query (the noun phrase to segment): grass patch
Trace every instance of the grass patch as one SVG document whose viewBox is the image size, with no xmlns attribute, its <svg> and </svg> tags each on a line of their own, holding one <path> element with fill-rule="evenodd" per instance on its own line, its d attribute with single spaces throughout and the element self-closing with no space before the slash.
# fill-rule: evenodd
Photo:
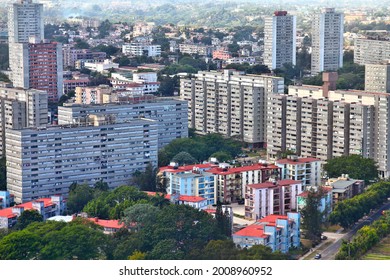
<svg viewBox="0 0 390 280">
<path fill-rule="evenodd" d="M 382 239 L 382 241 L 370 250 L 363 256 L 362 257 L 363 260 L 390 260 L 390 236 L 389 234 L 386 238 Z"/>
<path fill-rule="evenodd" d="M 330 225 L 330 226 L 323 228 L 324 232 L 330 232 L 334 233 L 341 229 L 342 229 L 342 227 L 338 225 Z"/>
</svg>

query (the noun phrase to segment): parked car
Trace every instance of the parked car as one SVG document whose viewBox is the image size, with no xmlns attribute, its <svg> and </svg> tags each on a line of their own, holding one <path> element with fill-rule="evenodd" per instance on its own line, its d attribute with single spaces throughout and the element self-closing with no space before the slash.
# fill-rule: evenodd
<svg viewBox="0 0 390 280">
<path fill-rule="evenodd" d="M 321 235 L 321 240 L 327 240 L 329 238 L 327 236 L 323 235 Z"/>
<path fill-rule="evenodd" d="M 314 258 L 315 259 L 321 259 L 321 254 L 316 254 Z"/>
</svg>

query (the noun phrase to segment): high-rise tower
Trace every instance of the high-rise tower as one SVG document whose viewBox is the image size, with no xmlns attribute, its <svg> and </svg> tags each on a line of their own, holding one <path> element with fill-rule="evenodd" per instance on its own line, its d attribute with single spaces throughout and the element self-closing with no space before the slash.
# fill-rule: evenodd
<svg viewBox="0 0 390 280">
<path fill-rule="evenodd" d="M 291 15 L 287 15 L 287 11 L 276 11 L 273 16 L 265 17 L 264 40 L 264 64 L 267 65 L 270 69 L 281 68 L 286 62 L 295 65 L 296 61 L 296 17 Z"/>
<path fill-rule="evenodd" d="M 343 25 L 344 17 L 343 13 L 337 13 L 334 8 L 325 8 L 321 13 L 315 14 L 312 25 L 312 46 L 311 69 L 311 74 L 317 74 L 323 71 L 334 71 L 343 66 Z"/>
</svg>

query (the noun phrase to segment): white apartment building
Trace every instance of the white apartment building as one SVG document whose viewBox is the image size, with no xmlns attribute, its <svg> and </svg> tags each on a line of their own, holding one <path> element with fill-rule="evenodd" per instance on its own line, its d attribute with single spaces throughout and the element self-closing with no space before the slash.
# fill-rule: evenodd
<svg viewBox="0 0 390 280">
<path fill-rule="evenodd" d="M 343 44 L 344 40 L 343 35 L 344 16 L 343 13 L 337 13 L 334 8 L 326 8 L 320 13 L 315 14 L 312 24 L 312 43 L 311 66 L 311 74 L 314 75 L 324 71 L 334 71 L 343 66 Z"/>
<path fill-rule="evenodd" d="M 104 73 L 106 71 L 113 68 L 119 68 L 119 64 L 117 63 L 115 63 L 108 59 L 106 59 L 102 61 L 89 61 L 84 63 L 84 67 L 92 71 L 96 71 L 100 73 Z"/>
<path fill-rule="evenodd" d="M 122 53 L 126 55 L 141 56 L 145 55 L 146 56 L 152 57 L 161 56 L 161 45 L 153 45 L 145 43 L 131 43 L 129 44 L 124 44 L 122 47 Z"/>
<path fill-rule="evenodd" d="M 249 144 L 259 146 L 263 145 L 266 140 L 266 122 L 267 108 L 266 104 L 267 96 L 273 94 L 284 93 L 284 78 L 264 75 L 244 75 L 243 73 L 232 70 L 224 70 L 223 72 L 211 71 L 200 71 L 191 79 L 181 79 L 180 84 L 180 98 L 184 100 L 188 101 L 188 119 L 189 127 L 194 128 L 199 134 L 214 133 L 218 133 L 230 137 L 239 137 Z"/>
<path fill-rule="evenodd" d="M 6 87 L 4 85 L 0 85 L 0 157 L 5 156 L 5 145 L 6 141 L 5 134 L 6 129 L 21 129 L 27 127 L 47 126 L 48 122 L 48 101 L 46 92 L 33 89 L 26 90 L 18 88 Z"/>
<path fill-rule="evenodd" d="M 295 155 L 291 155 L 284 159 L 276 160 L 275 165 L 281 168 L 280 179 L 287 179 L 292 180 L 301 181 L 303 187 L 310 186 L 321 186 L 321 174 L 322 170 L 321 165 L 321 160 L 316 158 L 299 158 Z"/>
<path fill-rule="evenodd" d="M 179 50 L 181 53 L 194 54 L 198 54 L 202 56 L 206 56 L 211 57 L 214 49 L 214 47 L 200 44 L 179 44 Z"/>
<path fill-rule="evenodd" d="M 18 3 L 14 3 L 9 6 L 8 11 L 8 25 L 9 43 L 28 43 L 31 36 L 36 37 L 40 40 L 44 40 L 44 33 L 43 10 L 43 4 L 33 3 L 32 0 L 18 0 Z M 11 46 L 10 49 L 11 52 Z"/>
<path fill-rule="evenodd" d="M 372 64 L 379 64 L 385 61 L 390 61 L 390 41 L 386 40 L 379 40 L 364 38 L 356 38 L 354 41 L 354 62 L 361 65 Z"/>
<path fill-rule="evenodd" d="M 308 157 L 315 157 L 325 161 L 334 157 L 352 154 L 358 154 L 373 159 L 378 163 L 380 176 L 386 178 L 390 176 L 390 140 L 387 132 L 390 128 L 390 94 L 384 93 L 377 93 L 354 90 L 334 90 L 336 80 L 332 81 L 327 81 L 323 87 L 304 86 L 290 86 L 288 95 L 270 95 L 268 106 L 268 119 L 267 152 L 269 158 L 276 158 L 279 151 L 294 150 L 299 156 Z M 328 83 L 334 83 L 331 87 Z M 323 73 L 325 75 L 334 73 Z"/>
<path fill-rule="evenodd" d="M 15 202 L 20 203 L 57 194 L 67 197 L 71 183 L 86 183 L 91 185 L 100 180 L 106 181 L 111 189 L 127 183 L 133 173 L 138 170 L 143 171 L 149 162 L 157 167 L 158 130 L 156 121 L 145 119 L 132 120 L 128 122 L 116 123 L 111 116 L 103 115 L 90 115 L 84 124 L 41 128 L 10 129 L 6 130 L 7 186 L 9 192 L 15 196 Z"/>
<path fill-rule="evenodd" d="M 373 92 L 390 93 L 390 64 L 388 63 L 382 63 L 380 64 L 366 64 L 365 67 L 365 91 L 369 92 Z"/>
<path fill-rule="evenodd" d="M 281 68 L 286 62 L 295 65 L 296 61 L 296 16 L 288 15 L 286 11 L 276 11 L 273 16 L 269 16 L 265 17 L 264 36 L 264 64 L 269 67 L 269 69 Z"/>
<path fill-rule="evenodd" d="M 71 124 L 80 118 L 87 117 L 88 114 L 102 114 L 113 115 L 118 122 L 123 122 L 136 119 L 143 117 L 157 121 L 158 133 L 159 140 L 158 147 L 161 148 L 175 139 L 188 137 L 188 123 L 187 108 L 188 106 L 186 101 L 170 98 L 157 98 L 154 100 L 150 100 L 142 102 L 137 102 L 98 104 L 85 105 L 81 104 L 66 104 L 58 107 L 58 123 L 61 125 Z"/>
</svg>

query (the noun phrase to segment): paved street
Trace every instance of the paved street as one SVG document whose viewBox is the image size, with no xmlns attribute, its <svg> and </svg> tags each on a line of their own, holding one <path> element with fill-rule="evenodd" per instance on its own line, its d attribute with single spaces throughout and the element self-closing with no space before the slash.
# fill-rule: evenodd
<svg viewBox="0 0 390 280">
<path fill-rule="evenodd" d="M 362 221 L 356 224 L 352 228 L 350 231 L 344 234 L 330 233 L 323 233 L 330 239 L 335 239 L 335 242 L 325 248 L 321 248 L 318 252 L 315 248 L 316 253 L 320 253 L 322 255 L 322 259 L 329 260 L 334 260 L 337 253 L 341 245 L 343 239 L 345 240 L 349 240 L 355 235 L 357 231 L 365 225 L 370 224 L 381 216 L 381 211 L 390 209 L 390 201 L 381 207 Z"/>
</svg>

